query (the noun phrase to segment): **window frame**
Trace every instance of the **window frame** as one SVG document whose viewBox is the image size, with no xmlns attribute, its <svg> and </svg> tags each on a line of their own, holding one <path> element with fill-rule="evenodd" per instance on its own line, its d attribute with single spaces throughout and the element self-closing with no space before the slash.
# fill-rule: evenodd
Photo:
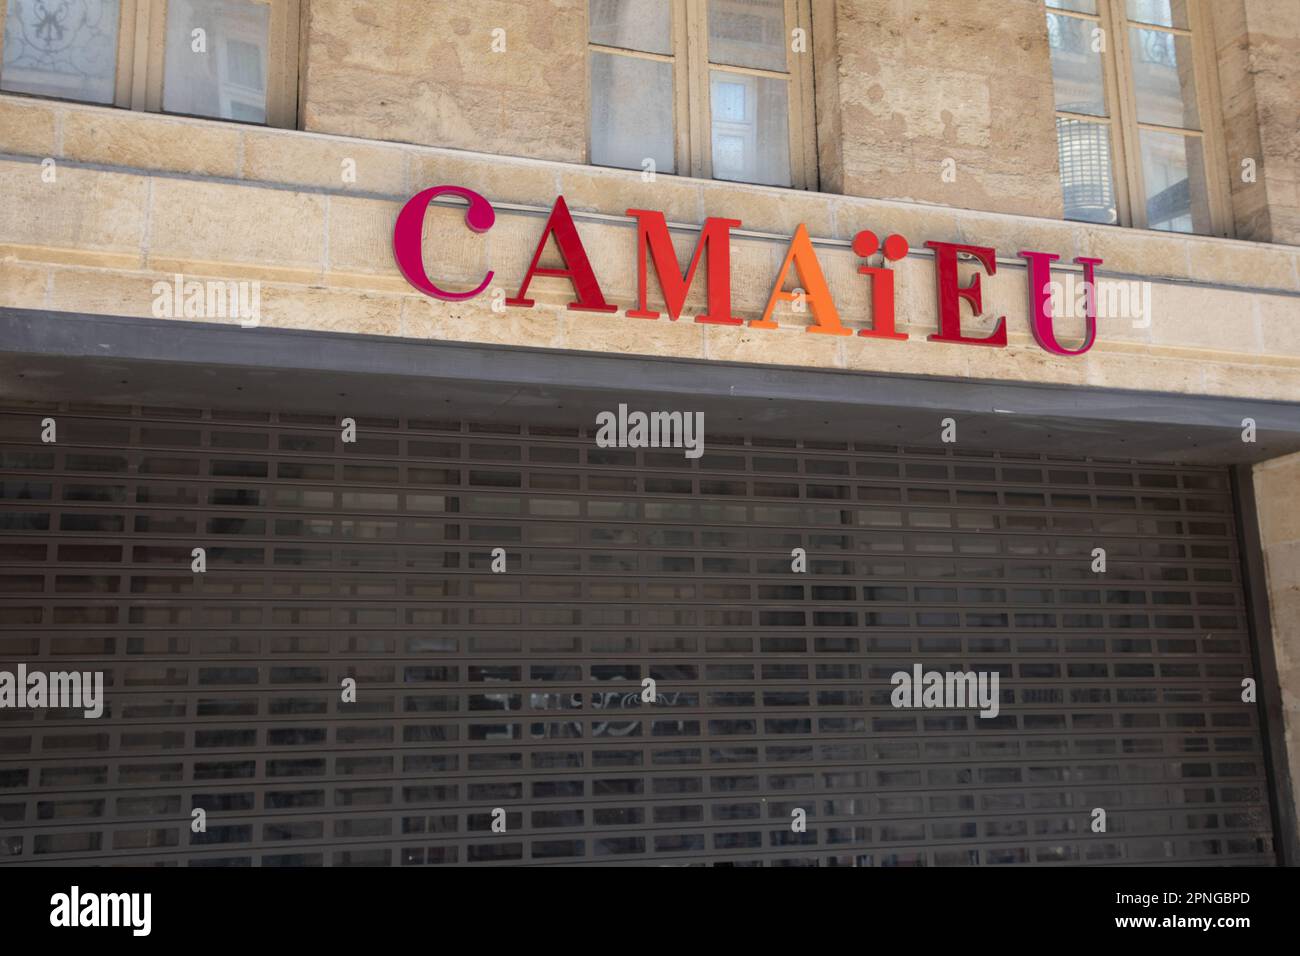
<svg viewBox="0 0 1300 956">
<path fill-rule="evenodd" d="M 1045 14 L 1071 18 L 1100 27 L 1106 42 L 1100 55 L 1106 117 L 1060 110 L 1053 101 L 1055 118 L 1106 125 L 1110 131 L 1111 172 L 1117 207 L 1117 226 L 1155 231 L 1168 235 L 1206 235 L 1232 238 L 1234 230 L 1228 181 L 1228 159 L 1223 132 L 1212 16 L 1203 0 L 1187 0 L 1188 27 L 1170 27 L 1128 20 L 1126 0 L 1096 0 L 1097 13 L 1092 14 L 1045 5 Z M 1211 229 L 1206 233 L 1154 229 L 1149 225 L 1141 149 L 1142 130 L 1199 138 L 1205 167 L 1206 197 Z M 1190 41 L 1200 131 L 1139 121 L 1129 33 L 1131 27 L 1185 37 Z M 1086 220 L 1066 220 L 1101 225 Z"/>
<path fill-rule="evenodd" d="M 113 101 L 102 103 L 3 89 L 3 94 L 122 109 L 278 128 L 295 128 L 297 124 L 299 69 L 299 38 L 302 0 L 249 0 L 269 8 L 266 78 L 266 120 L 260 124 L 238 119 L 163 111 L 167 0 L 120 0 Z M 6 1 L 0 7 L 0 46 L 2 50 L 8 6 Z"/>
<path fill-rule="evenodd" d="M 601 53 L 671 63 L 673 84 L 674 172 L 665 174 L 713 180 L 712 155 L 711 70 L 751 76 L 779 78 L 787 83 L 787 119 L 790 185 L 768 187 L 815 190 L 819 187 L 815 132 L 811 0 L 784 0 L 786 72 L 708 62 L 708 0 L 669 0 L 671 54 L 650 53 L 592 42 L 589 3 L 583 3 L 587 40 L 585 133 L 584 162 L 596 166 L 592 158 L 592 53 Z M 804 30 L 805 52 L 794 53 L 791 38 L 796 27 Z M 740 180 L 715 180 L 760 186 Z"/>
</svg>

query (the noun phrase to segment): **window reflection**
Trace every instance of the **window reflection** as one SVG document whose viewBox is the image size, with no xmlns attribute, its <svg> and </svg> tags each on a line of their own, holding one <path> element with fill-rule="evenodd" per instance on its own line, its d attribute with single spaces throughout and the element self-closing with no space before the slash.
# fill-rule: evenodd
<svg viewBox="0 0 1300 956">
<path fill-rule="evenodd" d="M 169 0 L 167 7 L 163 101 L 164 111 L 258 123 L 266 121 L 266 80 L 270 4 L 229 0 Z"/>
<path fill-rule="evenodd" d="M 0 89 L 105 104 L 114 102 L 120 0 L 8 0 L 4 29 L 3 65 L 0 69 Z"/>
</svg>

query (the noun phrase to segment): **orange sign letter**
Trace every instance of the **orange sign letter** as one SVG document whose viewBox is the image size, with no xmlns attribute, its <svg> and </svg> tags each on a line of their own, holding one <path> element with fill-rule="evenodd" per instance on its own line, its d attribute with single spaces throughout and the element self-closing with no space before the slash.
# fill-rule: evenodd
<svg viewBox="0 0 1300 956">
<path fill-rule="evenodd" d="M 792 263 L 796 269 L 806 302 L 815 320 L 814 324 L 807 327 L 805 332 L 836 335 L 852 335 L 851 330 L 843 327 L 805 225 L 801 223 L 792 239 L 764 313 L 762 319 L 751 321 L 749 326 L 759 328 L 778 328 L 777 323 L 771 319 L 777 300 L 795 301 L 801 293 L 786 292 L 782 288 Z"/>
</svg>

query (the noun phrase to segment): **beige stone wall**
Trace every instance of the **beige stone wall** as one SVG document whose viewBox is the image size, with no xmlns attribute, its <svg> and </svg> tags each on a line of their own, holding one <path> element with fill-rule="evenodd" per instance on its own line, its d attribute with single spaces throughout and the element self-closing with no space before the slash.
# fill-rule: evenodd
<svg viewBox="0 0 1300 956">
<path fill-rule="evenodd" d="M 671 177 L 644 184 L 638 173 L 408 146 L 0 96 L 0 145 L 13 157 L 0 161 L 0 195 L 22 199 L 0 203 L 0 299 L 6 306 L 150 316 L 153 283 L 179 272 L 195 277 L 260 279 L 264 325 L 832 369 L 885 371 L 1296 401 L 1300 393 L 1300 249 Z M 927 239 L 994 245 L 1005 261 L 985 286 L 985 317 L 966 321 L 976 333 L 1006 314 L 1011 347 L 996 349 L 927 342 L 936 325 L 933 263 L 918 255 L 897 265 L 899 327 L 913 336 L 906 343 L 805 334 L 810 317 L 781 308 L 778 331 L 625 318 L 636 290 L 635 233 L 624 211 L 631 206 L 663 210 L 670 221 L 697 227 L 710 214 L 738 218 L 757 235 L 736 236 L 733 251 L 734 311 L 746 319 L 761 315 L 790 235 L 801 222 L 819 242 L 819 255 L 846 326 L 865 328 L 869 288 L 847 243 L 862 228 L 905 235 L 918 250 Z M 434 208 L 428 216 L 426 248 L 430 271 L 446 284 L 476 284 L 488 267 L 497 270 L 491 287 L 513 296 L 541 233 L 544 215 L 557 192 L 566 195 L 606 296 L 622 308 L 615 316 L 567 311 L 572 289 L 564 279 L 535 280 L 536 309 L 491 312 L 489 295 L 457 305 L 425 298 L 407 285 L 392 262 L 391 231 L 400 204 L 421 187 L 443 183 L 465 184 L 501 205 L 496 226 L 482 237 L 467 232 L 459 208 Z M 1026 278 L 1014 257 L 1019 248 L 1104 258 L 1104 274 L 1152 278 L 1151 321 L 1103 320 L 1096 348 L 1081 358 L 1050 357 L 1028 335 Z M 42 157 L 57 159 L 57 182 L 41 181 Z M 686 315 L 700 311 L 703 283 L 697 281 Z M 677 235 L 680 256 L 690 253 L 694 229 Z M 354 159 L 357 182 L 343 182 L 340 167 Z M 1079 323 L 1064 322 L 1062 339 L 1077 334 Z"/>
<path fill-rule="evenodd" d="M 819 170 L 821 191 L 1054 218 L 1062 217 L 1049 50 L 1041 0 L 1001 0 L 996 18 L 981 4 L 936 0 L 812 0 Z M 532 158 L 582 162 L 586 153 L 587 71 L 585 0 L 485 1 L 470 9 L 454 0 L 311 0 L 304 15 L 301 126 L 311 131 Z M 1233 216 L 1240 239 L 1300 245 L 1300 97 L 1296 96 L 1296 63 L 1300 61 L 1300 0 L 1214 0 L 1212 11 L 1223 107 L 1224 149 L 1232 179 Z M 1257 182 L 1242 182 L 1239 162 L 1248 156 L 1257 162 Z M 492 52 L 492 29 L 505 30 L 506 52 Z M 955 163 L 956 182 L 943 177 L 944 160 Z"/>
<path fill-rule="evenodd" d="M 826 27 L 834 31 L 833 60 L 838 90 L 833 98 L 818 90 L 819 123 L 842 127 L 842 140 L 828 145 L 843 172 L 827 179 L 848 195 L 917 201 L 964 208 L 1056 218 L 1062 215 L 1051 69 L 1045 16 L 1041 0 L 1000 0 L 993 16 L 987 4 L 929 0 L 829 0 L 814 7 L 814 32 L 820 43 Z M 946 182 L 942 175 L 945 158 L 956 162 L 956 181 Z M 827 116 L 827 109 L 838 109 L 838 117 Z"/>
<path fill-rule="evenodd" d="M 547 159 L 583 161 L 586 149 L 586 0 L 473 0 L 312 0 L 304 5 L 301 125 L 305 130 Z M 505 29 L 505 52 L 492 52 L 493 29 Z"/>
<path fill-rule="evenodd" d="M 1000 0 L 997 18 L 971 4 L 924 0 L 814 0 L 821 194 L 667 176 L 645 184 L 638 173 L 585 167 L 586 61 L 584 0 L 466 5 L 438 0 L 312 0 L 304 28 L 303 133 L 0 95 L 0 306 L 95 314 L 151 316 L 155 282 L 185 277 L 260 280 L 263 326 L 851 371 L 876 371 L 1298 402 L 1300 397 L 1300 124 L 1295 96 L 1300 0 L 1223 0 L 1215 15 L 1230 164 L 1255 151 L 1262 158 L 1257 185 L 1234 183 L 1233 206 L 1243 236 L 1283 246 L 1062 222 L 1049 67 L 1041 0 Z M 733 241 L 734 313 L 750 320 L 762 313 L 790 235 L 802 222 L 814 238 L 843 322 L 854 330 L 866 327 L 870 287 L 848 245 L 860 229 L 905 235 L 919 254 L 897 264 L 900 342 L 805 334 L 811 318 L 782 307 L 777 331 L 626 318 L 636 286 L 636 235 L 624 212 L 630 207 L 658 209 L 684 228 L 675 234 L 680 258 L 689 256 L 698 226 L 710 215 L 742 219 L 745 232 Z M 1050 357 L 1028 334 L 1026 278 L 1015 257 L 1020 248 L 1104 258 L 1103 280 L 1150 280 L 1151 320 L 1104 319 L 1095 349 L 1081 358 Z M 1257 466 L 1255 480 L 1291 762 L 1300 783 L 1300 455 Z M 430 272 L 445 285 L 475 285 L 489 267 L 496 272 L 487 295 L 463 304 L 431 300 L 409 287 L 393 263 L 390 240 L 397 210 L 414 191 L 444 182 L 472 187 L 498 205 L 496 226 L 480 237 L 466 231 L 459 206 L 435 206 L 426 218 L 425 250 Z M 999 274 L 983 277 L 985 314 L 964 324 L 975 335 L 1006 314 L 1011 346 L 995 349 L 927 342 L 937 326 L 933 262 L 923 254 L 926 239 L 996 246 Z M 492 311 L 493 294 L 515 295 L 555 195 L 566 195 L 605 295 L 621 309 L 614 315 L 570 312 L 568 282 L 537 278 L 530 290 L 536 309 Z M 507 54 L 492 54 L 490 28 L 507 30 Z M 688 300 L 687 317 L 703 310 L 702 275 Z M 940 163 L 956 160 L 957 182 L 943 183 Z M 1063 322 L 1061 338 L 1074 342 L 1079 323 Z M 41 176 L 46 158 L 55 160 L 53 183 Z"/>
<path fill-rule="evenodd" d="M 996 18 L 979 3 L 939 0 L 812 0 L 820 186 L 821 191 L 1054 218 L 1061 216 L 1051 70 L 1042 0 L 1001 0 Z M 471 9 L 455 0 L 310 0 L 304 17 L 301 125 L 306 130 L 531 158 L 583 162 L 586 150 L 587 72 L 585 0 L 485 0 Z M 1212 11 L 1224 118 L 1224 149 L 1232 179 L 1233 214 L 1240 239 L 1300 245 L 1300 97 L 1296 96 L 1296 63 L 1300 61 L 1300 0 L 1214 0 Z M 1257 182 L 1242 182 L 1239 162 L 1249 156 L 1257 161 Z M 492 52 L 492 29 L 505 30 L 506 52 Z M 943 162 L 955 162 L 956 182 L 944 181 Z"/>
<path fill-rule="evenodd" d="M 1284 741 L 1291 778 L 1292 793 L 1300 796 L 1300 508 L 1296 505 L 1300 490 L 1300 453 L 1258 464 L 1253 472 L 1262 550 L 1264 557 L 1275 657 L 1281 693 L 1284 725 Z"/>
<path fill-rule="evenodd" d="M 1233 212 L 1239 238 L 1300 246 L 1300 0 L 1217 0 L 1212 5 L 1223 108 L 1225 143 L 1231 177 Z M 1256 161 L 1256 181 L 1243 181 L 1241 162 L 1248 157 Z"/>
<path fill-rule="evenodd" d="M 1268 241 L 1271 235 L 1266 179 L 1250 183 L 1242 180 L 1242 159 L 1255 158 L 1258 175 L 1266 175 L 1268 170 L 1258 170 L 1263 153 L 1260 132 L 1255 81 L 1251 73 L 1251 52 L 1244 0 L 1224 0 L 1212 7 L 1223 114 L 1224 149 L 1228 164 L 1233 216 L 1236 234 L 1241 238 Z"/>
<path fill-rule="evenodd" d="M 845 67 L 843 60 L 837 54 L 839 0 L 811 0 L 814 50 L 814 84 L 819 191 L 838 194 L 845 193 L 843 159 L 842 111 L 840 76 Z"/>
<path fill-rule="evenodd" d="M 1058 218 L 1061 208 L 1048 45 L 1041 0 L 1002 0 L 994 18 L 980 4 L 930 0 L 815 0 L 813 6 L 819 163 L 822 191 Z M 488 0 L 470 9 L 454 0 L 312 0 L 304 27 L 303 128 L 314 131 L 523 157 L 583 162 L 586 150 L 587 62 L 585 0 L 518 3 Z M 507 52 L 491 52 L 492 28 L 506 29 Z M 957 182 L 943 181 L 943 160 L 956 162 Z"/>
</svg>

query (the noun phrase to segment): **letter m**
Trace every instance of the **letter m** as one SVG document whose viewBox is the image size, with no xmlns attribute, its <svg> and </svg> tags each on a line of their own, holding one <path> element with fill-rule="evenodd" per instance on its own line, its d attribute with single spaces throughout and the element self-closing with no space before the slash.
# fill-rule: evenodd
<svg viewBox="0 0 1300 956">
<path fill-rule="evenodd" d="M 978 675 L 974 672 L 948 672 L 945 677 L 946 705 L 956 708 L 975 707 L 979 699 L 977 692 L 978 684 Z"/>
<path fill-rule="evenodd" d="M 652 210 L 627 209 L 627 214 L 636 218 L 638 242 L 638 308 L 627 312 L 628 317 L 658 318 L 661 313 L 647 309 L 647 258 L 652 259 L 670 318 L 675 321 L 680 315 L 702 254 L 707 250 L 706 282 L 707 288 L 707 311 L 695 317 L 695 322 L 731 325 L 741 325 L 743 320 L 731 315 L 730 265 L 729 249 L 730 229 L 741 225 L 741 221 L 710 217 L 705 220 L 688 268 L 683 275 L 679 274 L 680 265 L 663 214 Z"/>
<path fill-rule="evenodd" d="M 1119 318 L 1135 318 L 1131 311 L 1130 290 L 1133 283 L 1125 281 L 1111 281 L 1104 284 L 1105 297 L 1103 301 L 1098 294 L 1100 283 L 1094 282 L 1094 294 L 1097 298 L 1102 317 L 1110 319 Z M 1104 301 L 1104 307 L 1099 304 Z"/>
<path fill-rule="evenodd" d="M 134 909 L 131 895 L 126 893 L 112 894 L 106 893 L 102 895 L 103 907 L 102 926 L 131 926 Z"/>
<path fill-rule="evenodd" d="M 82 704 L 82 681 L 80 672 L 59 672 L 50 672 L 49 684 L 50 698 L 54 705 L 60 707 L 75 707 Z"/>
</svg>

